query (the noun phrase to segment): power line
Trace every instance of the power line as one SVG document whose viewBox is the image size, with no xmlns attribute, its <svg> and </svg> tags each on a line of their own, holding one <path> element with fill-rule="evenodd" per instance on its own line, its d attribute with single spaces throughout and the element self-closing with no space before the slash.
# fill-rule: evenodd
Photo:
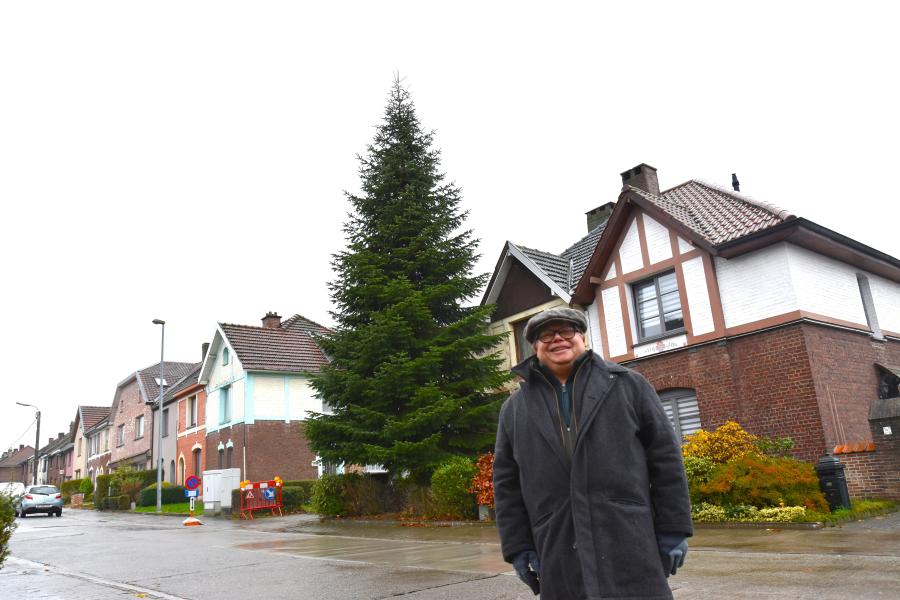
<svg viewBox="0 0 900 600">
<path fill-rule="evenodd" d="M 17 444 L 24 438 L 35 425 L 36 421 L 33 420 L 29 425 L 27 429 L 8 447 L 11 449 L 15 449 Z"/>
</svg>

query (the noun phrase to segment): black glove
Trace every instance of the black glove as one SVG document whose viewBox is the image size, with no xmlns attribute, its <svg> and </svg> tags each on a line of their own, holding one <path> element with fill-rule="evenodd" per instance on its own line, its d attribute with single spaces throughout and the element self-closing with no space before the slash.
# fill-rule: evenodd
<svg viewBox="0 0 900 600">
<path fill-rule="evenodd" d="M 685 535 L 674 533 L 661 533 L 657 535 L 658 545 L 663 568 L 667 577 L 676 574 L 678 568 L 683 566 L 688 551 L 688 547 Z"/>
<path fill-rule="evenodd" d="M 540 593 L 540 584 L 539 579 L 540 565 L 538 557 L 534 550 L 526 550 L 521 552 L 514 558 L 512 563 L 518 576 L 524 583 L 530 587 L 535 596 Z"/>
</svg>

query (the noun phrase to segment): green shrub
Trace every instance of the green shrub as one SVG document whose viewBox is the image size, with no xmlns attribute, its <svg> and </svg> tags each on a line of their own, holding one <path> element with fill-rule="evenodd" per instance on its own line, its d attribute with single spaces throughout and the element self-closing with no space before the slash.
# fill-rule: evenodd
<svg viewBox="0 0 900 600">
<path fill-rule="evenodd" d="M 111 474 L 106 474 L 97 476 L 96 481 L 96 488 L 94 494 L 94 505 L 97 510 L 106 510 L 106 505 L 105 500 L 109 494 L 112 478 Z"/>
<path fill-rule="evenodd" d="M 84 494 L 89 494 L 93 492 L 94 488 L 93 482 L 88 478 L 82 479 L 79 487 L 79 491 Z"/>
<path fill-rule="evenodd" d="M 11 536 L 17 525 L 15 521 L 15 514 L 11 498 L 4 494 L 0 494 L 0 569 L 9 553 L 9 543 Z"/>
<path fill-rule="evenodd" d="M 284 488 L 290 487 L 296 489 L 301 499 L 299 504 L 309 504 L 312 496 L 312 490 L 317 480 L 313 479 L 314 480 L 294 480 L 284 481 L 283 484 Z"/>
<path fill-rule="evenodd" d="M 115 503 L 114 505 L 115 509 L 122 510 L 130 510 L 132 500 L 130 496 L 126 494 L 127 495 L 120 495 L 116 497 L 111 499 Z"/>
<path fill-rule="evenodd" d="M 145 481 L 146 477 L 144 474 L 147 471 L 138 471 L 130 467 L 121 467 L 112 472 L 111 486 L 117 491 L 119 495 L 128 495 L 133 501 L 137 501 L 141 490 L 150 483 Z"/>
<path fill-rule="evenodd" d="M 72 494 L 81 492 L 81 486 L 84 481 L 90 483 L 90 479 L 74 479 L 63 482 L 58 486 L 62 495 L 64 503 L 70 503 Z"/>
<path fill-rule="evenodd" d="M 387 486 L 379 481 L 374 477 L 364 474 L 351 473 L 342 476 L 341 486 L 344 508 L 346 516 L 356 516 L 377 514 L 383 511 L 388 503 L 386 497 L 388 493 Z"/>
<path fill-rule="evenodd" d="M 93 501 L 93 494 L 91 493 L 87 493 L 89 494 L 85 494 L 83 499 L 83 503 L 89 503 Z"/>
<path fill-rule="evenodd" d="M 183 486 L 173 486 L 167 482 L 163 482 L 161 498 L 163 504 L 184 503 L 186 499 Z M 140 506 L 155 506 L 157 497 L 156 485 L 154 484 L 141 490 L 137 504 Z"/>
<path fill-rule="evenodd" d="M 288 511 L 294 511 L 301 510 L 302 506 L 308 503 L 308 499 L 306 496 L 306 491 L 303 487 L 287 486 L 282 486 L 282 494 L 283 510 Z"/>
<path fill-rule="evenodd" d="M 819 488 L 819 481 L 812 465 L 790 458 L 775 458 L 750 454 L 746 454 L 717 467 L 711 474 L 708 482 L 699 486 L 700 500 L 720 506 L 731 505 L 750 505 L 760 508 L 783 506 L 801 506 L 813 510 L 828 512 L 828 506 Z"/>
<path fill-rule="evenodd" d="M 311 504 L 314 511 L 321 516 L 338 516 L 346 514 L 342 493 L 341 476 L 330 474 L 324 474 L 313 486 L 311 498 Z"/>
<path fill-rule="evenodd" d="M 474 494 L 470 492 L 473 479 L 477 472 L 477 468 L 471 459 L 459 456 L 449 459 L 435 470 L 432 476 L 431 487 L 437 516 L 452 518 L 474 518 L 475 502 Z"/>
<path fill-rule="evenodd" d="M 688 483 L 691 501 L 693 503 L 701 502 L 700 486 L 708 482 L 712 473 L 717 465 L 712 460 L 695 456 L 686 456 L 683 461 Z"/>
<path fill-rule="evenodd" d="M 422 486 L 410 479 L 401 479 L 396 481 L 394 485 L 396 492 L 401 499 L 403 518 L 412 520 L 432 518 L 437 512 L 434 501 L 431 488 L 426 486 Z"/>
<path fill-rule="evenodd" d="M 789 457 L 795 442 L 789 437 L 775 438 L 761 437 L 756 440 L 755 445 L 760 453 L 772 457 Z"/>
</svg>

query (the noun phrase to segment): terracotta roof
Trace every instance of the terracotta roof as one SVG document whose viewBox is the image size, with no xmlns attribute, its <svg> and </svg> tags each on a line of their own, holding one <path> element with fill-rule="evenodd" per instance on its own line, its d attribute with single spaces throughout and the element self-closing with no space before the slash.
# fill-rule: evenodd
<svg viewBox="0 0 900 600">
<path fill-rule="evenodd" d="M 279 329 L 252 326 L 220 323 L 220 327 L 245 369 L 252 370 L 294 372 L 317 372 L 328 362 L 326 356 L 312 338 L 311 333 L 328 334 L 328 329 L 299 315 L 289 318 Z"/>
<path fill-rule="evenodd" d="M 714 246 L 735 240 L 780 224 L 795 217 L 787 211 L 700 180 L 692 180 L 665 191 L 658 196 L 634 187 L 626 188 L 652 203 L 697 234 L 701 238 Z"/>
<path fill-rule="evenodd" d="M 145 400 L 149 402 L 154 402 L 158 399 L 159 393 L 159 388 L 157 381 L 159 374 L 159 362 L 138 371 L 139 381 L 142 388 L 146 395 Z M 163 374 L 167 384 L 171 385 L 179 381 L 195 368 L 196 363 L 186 363 L 165 361 Z"/>
<path fill-rule="evenodd" d="M 196 363 L 193 369 L 183 377 L 168 388 L 164 395 L 164 404 L 170 401 L 182 391 L 198 383 L 199 373 L 203 363 Z"/>
<path fill-rule="evenodd" d="M 83 432 L 96 425 L 102 419 L 109 416 L 112 407 L 84 406 L 80 406 L 78 408 Z"/>
</svg>

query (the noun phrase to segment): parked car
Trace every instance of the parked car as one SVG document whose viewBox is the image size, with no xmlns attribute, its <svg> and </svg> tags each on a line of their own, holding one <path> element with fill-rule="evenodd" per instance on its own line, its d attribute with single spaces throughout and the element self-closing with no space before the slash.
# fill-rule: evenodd
<svg viewBox="0 0 900 600">
<path fill-rule="evenodd" d="M 14 508 L 17 515 L 23 518 L 32 513 L 45 513 L 51 516 L 54 514 L 58 517 L 62 516 L 63 499 L 59 489 L 51 485 L 31 485 L 26 487 L 22 493 L 14 499 Z"/>
<path fill-rule="evenodd" d="M 20 482 L 5 482 L 0 484 L 0 493 L 9 497 L 14 498 L 23 493 L 25 489 L 25 484 Z"/>
</svg>

